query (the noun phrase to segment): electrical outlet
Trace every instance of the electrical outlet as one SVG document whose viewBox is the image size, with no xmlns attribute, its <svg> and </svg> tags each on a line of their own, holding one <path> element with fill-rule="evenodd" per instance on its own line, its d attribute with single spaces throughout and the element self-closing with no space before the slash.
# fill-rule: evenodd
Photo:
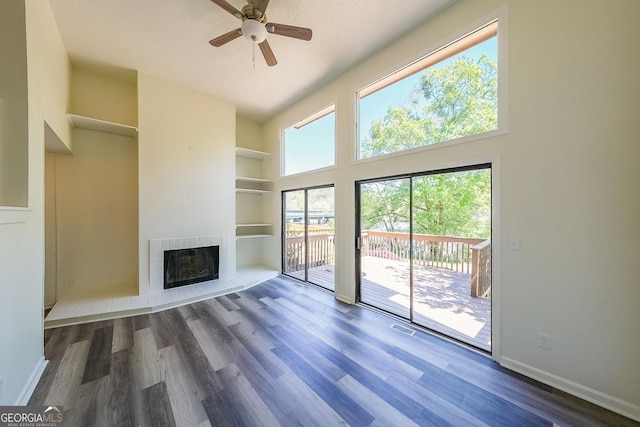
<svg viewBox="0 0 640 427">
<path fill-rule="evenodd" d="M 543 349 L 547 350 L 551 350 L 551 338 L 549 334 L 538 332 L 537 339 L 537 346 Z"/>
</svg>

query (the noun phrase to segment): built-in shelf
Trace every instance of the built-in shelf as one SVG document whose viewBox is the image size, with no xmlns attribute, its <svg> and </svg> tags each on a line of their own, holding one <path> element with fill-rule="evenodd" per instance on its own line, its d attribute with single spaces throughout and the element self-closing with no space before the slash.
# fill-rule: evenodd
<svg viewBox="0 0 640 427">
<path fill-rule="evenodd" d="M 266 190 L 253 189 L 245 188 L 236 188 L 236 192 L 238 193 L 257 194 L 261 194 L 265 195 L 268 194 L 272 194 L 272 191 Z"/>
<path fill-rule="evenodd" d="M 236 147 L 236 158 L 242 158 L 238 164 L 245 166 L 240 168 L 240 174 L 248 174 L 254 176 L 236 176 L 236 193 L 254 195 L 268 195 L 273 193 L 271 180 L 254 177 L 255 175 L 259 176 L 262 169 L 261 162 L 265 159 L 272 157 L 272 154 L 260 151 L 238 147 Z M 237 217 L 236 221 L 246 221 L 236 223 L 236 240 L 255 239 L 273 237 L 273 224 L 269 223 L 255 222 L 247 222 L 250 221 L 260 221 L 260 215 L 254 218 L 250 216 L 242 219 Z M 240 216 L 262 211 L 262 202 L 257 199 L 252 199 L 238 196 L 237 200 L 246 208 Z M 242 245 L 254 245 L 254 243 L 246 243 Z M 238 256 L 244 252 L 241 248 Z"/>
<path fill-rule="evenodd" d="M 256 150 L 249 149 L 240 147 L 236 147 L 236 155 L 240 157 L 244 157 L 262 160 L 268 158 L 272 156 L 272 154 Z"/>
<path fill-rule="evenodd" d="M 69 121 L 74 128 L 78 128 L 114 134 L 130 137 L 136 137 L 138 131 L 137 127 L 133 126 L 116 123 L 98 119 L 68 113 L 67 117 Z"/>
<path fill-rule="evenodd" d="M 239 177 L 241 176 L 235 178 L 237 182 L 254 183 L 267 184 L 273 182 L 270 180 L 257 178 L 245 177 Z"/>
</svg>

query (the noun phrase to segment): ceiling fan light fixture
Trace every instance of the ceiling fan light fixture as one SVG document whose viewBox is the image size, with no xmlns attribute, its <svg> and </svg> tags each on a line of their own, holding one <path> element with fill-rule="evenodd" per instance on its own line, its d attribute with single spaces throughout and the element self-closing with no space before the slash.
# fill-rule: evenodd
<svg viewBox="0 0 640 427">
<path fill-rule="evenodd" d="M 242 35 L 249 40 L 259 43 L 263 42 L 267 36 L 267 31 L 264 24 L 254 19 L 247 19 L 241 23 L 241 27 Z"/>
</svg>

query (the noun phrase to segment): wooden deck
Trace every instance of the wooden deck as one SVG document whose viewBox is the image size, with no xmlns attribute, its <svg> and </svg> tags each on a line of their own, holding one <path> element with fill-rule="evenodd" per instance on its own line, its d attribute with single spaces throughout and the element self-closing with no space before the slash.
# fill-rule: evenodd
<svg viewBox="0 0 640 427">
<path fill-rule="evenodd" d="M 414 307 L 413 322 L 472 345 L 486 351 L 491 351 L 491 300 L 487 298 L 470 297 L 470 274 L 460 273 L 432 267 L 414 266 Z M 410 315 L 409 280 L 408 263 L 374 257 L 362 257 L 362 277 L 361 298 L 362 302 L 408 319 Z M 327 265 L 309 270 L 309 282 L 334 290 L 334 265 Z M 297 278 L 304 279 L 301 274 Z"/>
</svg>

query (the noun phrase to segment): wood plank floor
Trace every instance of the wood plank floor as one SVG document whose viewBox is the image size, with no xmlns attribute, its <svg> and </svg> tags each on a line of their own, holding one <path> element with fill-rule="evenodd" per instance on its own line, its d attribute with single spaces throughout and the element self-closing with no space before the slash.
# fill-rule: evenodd
<svg viewBox="0 0 640 427">
<path fill-rule="evenodd" d="M 391 326 L 397 321 L 365 308 L 341 303 L 328 293 L 282 276 L 240 292 L 156 313 L 46 330 L 45 355 L 49 362 L 29 404 L 64 405 L 67 426 L 327 426 L 342 425 L 365 426 L 541 426 L 558 424 L 563 426 L 640 425 L 634 422 L 503 369 L 487 357 L 403 323 L 402 327 L 415 330 L 412 337 Z"/>
<path fill-rule="evenodd" d="M 413 323 L 428 328 L 488 352 L 491 352 L 491 298 L 472 298 L 470 294 L 471 275 L 433 267 L 414 266 L 414 304 Z M 373 257 L 362 257 L 361 298 L 362 302 L 406 319 L 410 317 L 409 265 L 405 262 Z M 330 290 L 334 290 L 334 265 L 319 266 L 308 270 L 308 281 Z M 293 277 L 304 281 L 304 271 L 286 273 Z"/>
</svg>

